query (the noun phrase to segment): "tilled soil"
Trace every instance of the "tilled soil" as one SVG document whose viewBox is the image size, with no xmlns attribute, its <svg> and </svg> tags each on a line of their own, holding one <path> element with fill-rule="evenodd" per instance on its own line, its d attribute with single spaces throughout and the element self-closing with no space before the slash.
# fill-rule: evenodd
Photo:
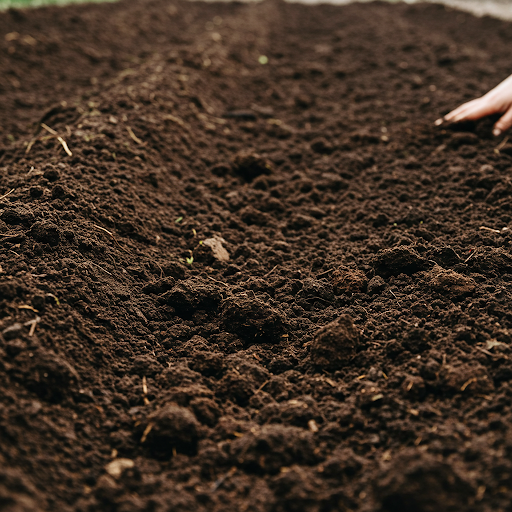
<svg viewBox="0 0 512 512">
<path fill-rule="evenodd" d="M 492 120 L 436 129 L 432 121 L 466 99 L 481 95 L 510 73 L 511 24 L 427 5 L 304 6 L 272 1 L 247 5 L 129 0 L 121 3 L 7 12 L 0 14 L 0 505 L 2 511 L 345 511 L 504 511 L 512 508 L 511 347 L 512 143 L 491 137 Z"/>
</svg>

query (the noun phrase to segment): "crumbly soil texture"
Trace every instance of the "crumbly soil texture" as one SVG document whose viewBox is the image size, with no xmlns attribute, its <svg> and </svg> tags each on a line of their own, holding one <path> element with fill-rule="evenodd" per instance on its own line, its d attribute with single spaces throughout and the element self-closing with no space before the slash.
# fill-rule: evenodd
<svg viewBox="0 0 512 512">
<path fill-rule="evenodd" d="M 1 512 L 60 511 L 429 512 L 511 511 L 512 503 L 512 255 L 512 143 L 491 135 L 494 118 L 455 126 L 433 126 L 436 119 L 461 103 L 484 93 L 509 74 L 512 24 L 431 5 L 369 4 L 307 6 L 272 0 L 253 4 L 126 0 L 119 3 L 8 11 L 0 14 L 0 506 Z"/>
</svg>

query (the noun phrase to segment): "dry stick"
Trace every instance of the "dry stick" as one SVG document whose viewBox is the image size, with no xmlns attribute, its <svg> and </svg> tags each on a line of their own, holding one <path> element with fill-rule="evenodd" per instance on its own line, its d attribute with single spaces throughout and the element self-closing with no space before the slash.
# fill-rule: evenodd
<svg viewBox="0 0 512 512">
<path fill-rule="evenodd" d="M 154 425 L 153 423 L 149 423 L 145 429 L 143 433 L 141 438 L 140 443 L 144 443 L 148 435 L 152 429 Z"/>
<path fill-rule="evenodd" d="M 484 230 L 492 232 L 499 234 L 501 234 L 501 231 L 496 229 L 491 228 L 484 226 L 482 226 L 478 229 L 483 230 Z"/>
<path fill-rule="evenodd" d="M 138 144 L 143 144 L 143 141 L 136 136 L 130 127 L 127 127 L 127 130 L 131 138 Z"/>
<path fill-rule="evenodd" d="M 143 376 L 142 380 L 143 398 L 144 404 L 147 405 L 150 403 L 147 397 L 148 392 L 147 381 L 146 376 Z"/>
<path fill-rule="evenodd" d="M 47 125 L 45 123 L 41 123 L 40 126 L 44 129 L 50 133 L 55 136 L 59 135 L 58 134 L 55 130 L 51 128 Z"/>
<path fill-rule="evenodd" d="M 88 262 L 97 267 L 109 275 L 112 276 L 112 274 L 106 270 L 102 268 L 102 267 L 91 261 Z"/>
<path fill-rule="evenodd" d="M 37 315 L 34 319 L 24 323 L 25 327 L 26 326 L 30 325 L 29 337 L 32 337 L 35 331 L 35 330 L 37 323 L 42 319 L 38 316 Z"/>
<path fill-rule="evenodd" d="M 325 276 L 323 275 L 328 275 L 330 273 L 335 269 L 333 268 L 330 269 L 321 273 L 316 276 L 318 278 Z"/>
<path fill-rule="evenodd" d="M 25 153 L 28 154 L 34 144 L 37 140 L 37 138 L 33 138 L 29 143 L 26 149 Z"/>
<path fill-rule="evenodd" d="M 278 266 L 279 265 L 275 265 L 270 271 L 266 273 L 263 277 L 266 277 L 270 275 Z"/>
<path fill-rule="evenodd" d="M 468 380 L 461 386 L 460 391 L 465 391 L 466 388 L 471 384 L 477 381 L 477 378 L 474 377 Z"/>
<path fill-rule="evenodd" d="M 2 196 L 0 196 L 0 201 L 4 199 L 9 196 L 12 192 L 14 192 L 15 189 L 14 188 L 12 189 L 8 192 Z"/>
<path fill-rule="evenodd" d="M 477 250 L 477 247 L 468 257 L 464 262 L 465 263 L 466 263 L 476 254 Z"/>
<path fill-rule="evenodd" d="M 224 286 L 229 287 L 229 285 L 221 281 L 217 280 L 210 276 L 206 276 L 210 279 L 215 282 L 223 285 Z"/>
<path fill-rule="evenodd" d="M 484 349 L 480 347 L 475 347 L 476 349 L 490 357 L 495 358 L 503 358 L 507 360 L 510 359 L 504 354 L 494 354 L 485 349 Z"/>
<path fill-rule="evenodd" d="M 505 146 L 509 139 L 509 137 L 505 137 L 501 143 L 495 148 L 498 152 Z"/>
<path fill-rule="evenodd" d="M 106 229 L 98 225 L 94 224 L 92 225 L 95 227 L 103 231 L 112 237 L 113 241 L 117 244 L 120 249 L 129 254 L 129 252 L 122 247 L 117 241 L 114 236 L 113 233 Z"/>
<path fill-rule="evenodd" d="M 58 136 L 58 132 L 51 128 L 47 125 L 45 123 L 41 123 L 40 126 L 51 134 L 57 137 L 57 139 L 60 143 L 64 149 L 68 156 L 72 156 L 72 152 L 69 149 L 66 142 L 62 137 Z"/>
<path fill-rule="evenodd" d="M 58 136 L 57 139 L 60 142 L 68 156 L 72 156 L 72 152 L 69 149 L 66 142 L 65 141 L 62 137 Z"/>
</svg>

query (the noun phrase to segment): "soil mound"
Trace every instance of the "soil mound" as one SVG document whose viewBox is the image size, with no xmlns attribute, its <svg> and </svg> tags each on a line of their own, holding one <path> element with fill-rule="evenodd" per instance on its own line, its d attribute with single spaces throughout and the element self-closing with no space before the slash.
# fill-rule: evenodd
<svg viewBox="0 0 512 512">
<path fill-rule="evenodd" d="M 492 137 L 493 118 L 452 127 L 434 127 L 433 121 L 457 105 L 485 92 L 510 73 L 511 24 L 430 5 L 370 4 L 305 6 L 270 0 L 258 4 L 128 0 L 123 2 L 0 12 L 0 509 L 22 511 L 216 511 L 289 512 L 436 510 L 499 511 L 512 508 L 512 351 L 511 283 L 512 279 L 512 150 L 509 141 Z"/>
</svg>

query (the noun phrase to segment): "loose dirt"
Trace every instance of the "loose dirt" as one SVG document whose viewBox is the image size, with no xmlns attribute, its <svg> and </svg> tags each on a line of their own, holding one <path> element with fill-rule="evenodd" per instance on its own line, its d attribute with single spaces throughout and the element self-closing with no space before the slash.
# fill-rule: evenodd
<svg viewBox="0 0 512 512">
<path fill-rule="evenodd" d="M 0 510 L 10 511 L 394 511 L 505 511 L 512 507 L 511 352 L 512 143 L 491 137 L 492 119 L 453 127 L 434 128 L 434 120 L 462 102 L 485 92 L 509 74 L 512 24 L 428 5 L 306 6 L 270 1 L 259 4 L 205 4 L 154 0 L 0 13 Z"/>
</svg>

